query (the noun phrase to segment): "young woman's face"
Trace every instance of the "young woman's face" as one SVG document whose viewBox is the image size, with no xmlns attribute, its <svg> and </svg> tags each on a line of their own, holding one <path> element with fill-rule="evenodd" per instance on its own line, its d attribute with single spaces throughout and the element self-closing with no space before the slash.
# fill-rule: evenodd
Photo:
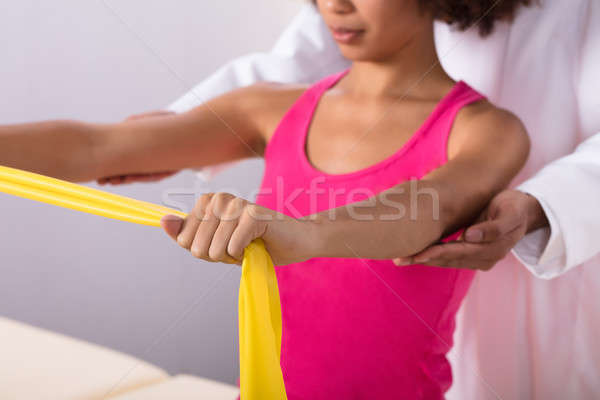
<svg viewBox="0 0 600 400">
<path fill-rule="evenodd" d="M 355 61 L 381 61 L 397 53 L 406 43 L 413 36 L 421 30 L 430 27 L 432 22 L 431 17 L 420 11 L 416 0 L 315 0 L 318 9 L 345 57 Z"/>
</svg>

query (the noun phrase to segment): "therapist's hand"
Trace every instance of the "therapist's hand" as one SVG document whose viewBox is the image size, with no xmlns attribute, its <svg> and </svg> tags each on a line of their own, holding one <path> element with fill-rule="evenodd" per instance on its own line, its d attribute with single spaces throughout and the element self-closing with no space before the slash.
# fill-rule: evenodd
<svg viewBox="0 0 600 400">
<path fill-rule="evenodd" d="M 193 209 L 185 219 L 172 215 L 164 216 L 161 220 L 161 225 L 167 234 L 185 249 L 190 251 L 193 256 L 207 261 L 234 264 L 242 264 L 244 250 L 251 241 L 259 237 L 263 239 L 274 265 L 284 265 L 309 259 L 313 253 L 314 239 L 313 226 L 310 221 L 293 218 L 227 193 L 208 193 L 200 196 Z"/>
<path fill-rule="evenodd" d="M 154 182 L 159 181 L 175 174 L 180 171 L 165 171 L 163 172 L 153 173 L 133 174 L 104 177 L 97 179 L 97 184 L 103 185 L 108 183 L 114 185 L 127 184 L 137 182 Z M 175 114 L 170 111 L 154 111 L 145 113 L 132 115 L 125 120 L 129 121 L 148 118 L 152 118 L 165 116 Z"/>
<path fill-rule="evenodd" d="M 478 219 L 476 223 L 466 230 L 460 240 L 431 246 L 411 257 L 393 259 L 396 265 L 422 264 L 435 266 L 468 269 L 489 270 L 499 261 L 504 258 L 526 233 L 548 225 L 549 223 L 541 206 L 534 196 L 515 190 L 505 190 L 494 197 Z"/>
</svg>

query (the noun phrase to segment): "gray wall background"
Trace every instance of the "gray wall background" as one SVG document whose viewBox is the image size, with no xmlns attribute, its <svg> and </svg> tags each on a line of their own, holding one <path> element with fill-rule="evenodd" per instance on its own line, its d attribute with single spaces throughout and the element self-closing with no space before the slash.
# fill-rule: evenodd
<svg viewBox="0 0 600 400">
<path fill-rule="evenodd" d="M 83 339 L 137 356 L 175 373 L 190 373 L 234 383 L 238 374 L 237 301 L 240 268 L 200 261 L 176 245 L 161 229 L 125 223 L 0 194 L 0 315 Z M 268 50 L 302 4 L 301 0 L 160 1 L 156 0 L 61 0 L 50 2 L 20 0 L 0 3 L 0 89 L 0 124 L 49 119 L 70 118 L 92 121 L 117 121 L 133 113 L 163 108 L 228 60 L 252 51 Z M 207 185 L 188 170 L 159 183 L 100 187 L 104 190 L 161 204 L 165 193 L 173 189 L 190 194 L 171 197 L 190 209 L 200 192 L 225 190 L 248 198 L 261 181 L 262 161 L 253 159 L 224 172 Z"/>
</svg>

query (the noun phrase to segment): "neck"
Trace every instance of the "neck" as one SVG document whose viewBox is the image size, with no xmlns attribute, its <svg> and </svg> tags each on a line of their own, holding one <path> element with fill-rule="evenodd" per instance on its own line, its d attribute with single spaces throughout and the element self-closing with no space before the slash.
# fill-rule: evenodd
<svg viewBox="0 0 600 400">
<path fill-rule="evenodd" d="M 374 61 L 355 61 L 346 77 L 343 88 L 353 95 L 363 98 L 368 97 L 372 98 L 399 97 L 409 94 L 414 95 L 439 95 L 439 85 L 451 85 L 455 82 L 448 76 L 441 66 L 435 47 L 433 28 L 433 23 L 427 29 L 417 32 L 401 46 L 400 50 L 391 56 Z"/>
</svg>

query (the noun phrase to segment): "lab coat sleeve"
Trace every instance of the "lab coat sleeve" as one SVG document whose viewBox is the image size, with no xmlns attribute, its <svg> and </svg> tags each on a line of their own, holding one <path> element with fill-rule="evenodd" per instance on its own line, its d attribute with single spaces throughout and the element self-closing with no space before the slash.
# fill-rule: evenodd
<svg viewBox="0 0 600 400">
<path fill-rule="evenodd" d="M 600 252 L 600 170 L 600 83 L 600 79 L 597 72 L 600 68 L 600 25 L 596 23 L 600 17 L 600 2 L 590 1 L 581 11 L 583 24 L 578 57 L 573 61 L 578 63 L 577 75 L 573 77 L 579 112 L 579 125 L 580 137 L 587 138 L 577 146 L 572 154 L 554 161 L 545 167 L 531 179 L 522 183 L 517 189 L 529 193 L 538 199 L 549 221 L 549 227 L 539 229 L 526 235 L 513 250 L 513 254 L 536 276 L 547 279 L 556 277 L 583 263 Z"/>
<path fill-rule="evenodd" d="M 342 70 L 351 64 L 342 55 L 318 12 L 312 4 L 306 4 L 280 37 L 269 53 L 254 53 L 240 57 L 228 63 L 169 106 L 168 110 L 179 113 L 200 105 L 205 101 L 237 88 L 246 86 L 261 81 L 268 81 L 288 83 L 312 83 L 323 77 Z M 194 170 L 201 179 L 208 180 L 220 171 L 236 164 L 235 161 Z"/>
<path fill-rule="evenodd" d="M 517 189 L 530 194 L 538 199 L 550 223 L 550 227 L 542 228 L 528 234 L 514 247 L 513 253 L 533 274 L 541 278 L 550 279 L 558 276 L 589 259 L 600 252 L 600 182 L 600 132 L 579 145 L 574 153 L 549 164 L 531 179 L 522 183 Z"/>
</svg>

